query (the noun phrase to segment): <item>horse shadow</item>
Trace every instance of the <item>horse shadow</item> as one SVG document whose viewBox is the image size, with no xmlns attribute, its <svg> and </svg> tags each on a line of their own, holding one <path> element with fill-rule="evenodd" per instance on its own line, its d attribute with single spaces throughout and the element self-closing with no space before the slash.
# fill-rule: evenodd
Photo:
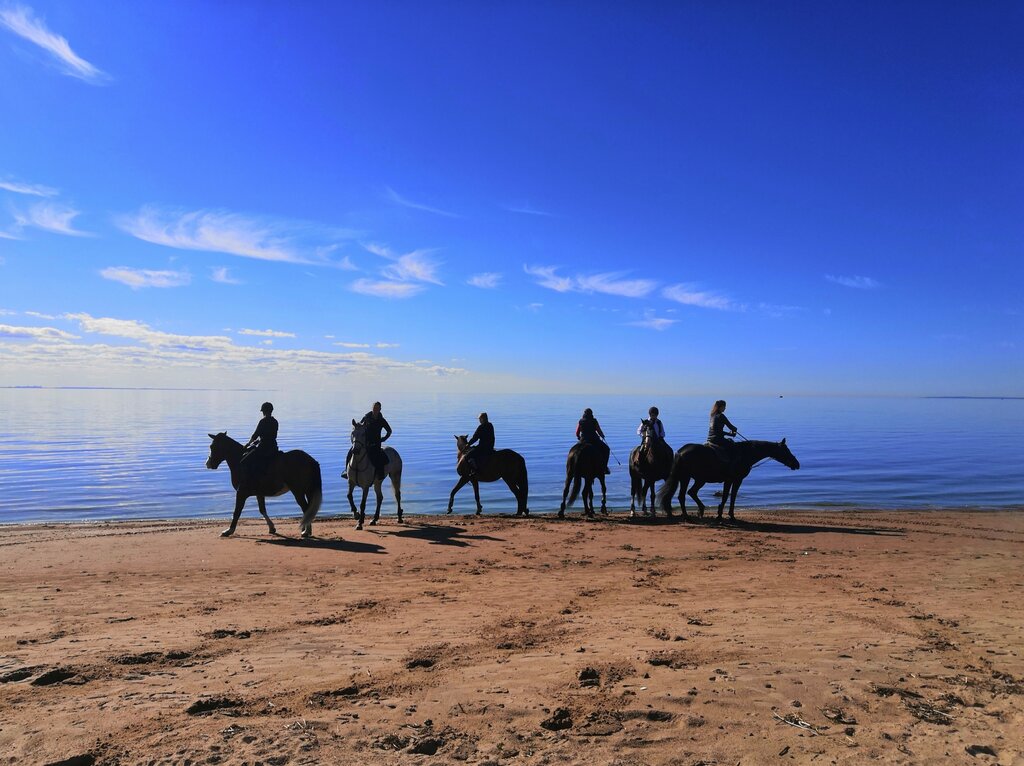
<svg viewBox="0 0 1024 766">
<path fill-rule="evenodd" d="M 310 549 L 310 548 L 352 553 L 363 553 L 382 554 L 386 553 L 384 546 L 373 543 L 366 543 L 340 539 L 330 539 L 313 537 L 304 539 L 277 535 L 274 539 L 257 539 L 258 543 L 278 546 Z"/>
<path fill-rule="evenodd" d="M 505 542 L 504 538 L 478 534 L 467 534 L 465 529 L 461 527 L 427 523 L 423 524 L 410 525 L 399 531 L 389 531 L 384 534 L 391 536 L 418 539 L 424 540 L 433 545 L 444 545 L 458 547 L 470 547 L 473 541 L 482 541 Z"/>
<path fill-rule="evenodd" d="M 782 534 L 823 534 L 827 533 L 891 537 L 905 537 L 906 529 L 898 528 L 851 526 L 839 526 L 790 522 L 760 521 L 741 519 L 719 519 L 713 515 L 699 518 L 691 515 L 686 521 L 677 517 L 659 520 L 665 523 L 684 523 L 714 528 L 718 527 L 751 532 Z"/>
</svg>

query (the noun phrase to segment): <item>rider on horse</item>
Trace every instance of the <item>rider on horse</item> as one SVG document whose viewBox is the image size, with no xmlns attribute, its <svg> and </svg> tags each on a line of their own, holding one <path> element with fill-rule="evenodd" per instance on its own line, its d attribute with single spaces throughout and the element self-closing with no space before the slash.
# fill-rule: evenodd
<svg viewBox="0 0 1024 766">
<path fill-rule="evenodd" d="M 659 409 L 655 406 L 649 407 L 649 418 L 641 420 L 636 432 L 641 438 L 643 443 L 643 437 L 648 434 L 652 437 L 662 441 L 665 441 L 665 430 L 662 422 L 659 418 Z M 639 452 L 636 452 L 636 460 L 640 457 Z"/>
<path fill-rule="evenodd" d="M 735 437 L 737 433 L 737 429 L 728 419 L 725 414 L 727 404 L 725 400 L 716 400 L 710 412 L 709 428 L 706 443 L 713 448 L 718 456 L 726 463 L 730 463 L 732 458 L 734 442 L 725 436 L 725 429 L 730 428 L 730 436 Z"/>
<path fill-rule="evenodd" d="M 605 465 L 605 473 L 609 475 L 610 471 L 607 465 L 610 454 L 610 448 L 604 440 L 605 436 L 598 422 L 594 417 L 591 408 L 586 408 L 577 426 L 576 435 L 580 442 L 593 445 L 602 451 L 603 458 Z"/>
<path fill-rule="evenodd" d="M 489 422 L 487 412 L 482 412 L 479 416 L 479 425 L 467 443 L 467 447 L 471 446 L 478 442 L 467 454 L 466 459 L 470 477 L 475 476 L 480 466 L 494 453 L 495 435 L 493 424 Z"/>
<path fill-rule="evenodd" d="M 380 445 L 392 435 L 392 429 L 381 413 L 381 402 L 373 403 L 372 410 L 364 415 L 359 424 L 365 427 L 366 446 L 371 463 L 375 467 L 377 478 L 383 479 L 387 472 L 386 466 L 388 462 L 388 458 Z M 346 469 L 341 477 L 348 479 L 348 467 L 353 451 L 350 447 L 345 463 Z M 381 431 L 386 431 L 385 435 L 381 437 Z"/>
<path fill-rule="evenodd" d="M 253 478 L 260 476 L 265 473 L 271 461 L 278 452 L 277 437 L 279 426 L 278 421 L 272 416 L 273 406 L 271 402 L 264 402 L 260 409 L 263 415 L 251 437 L 244 448 L 246 450 L 241 460 L 242 465 L 247 475 Z"/>
</svg>

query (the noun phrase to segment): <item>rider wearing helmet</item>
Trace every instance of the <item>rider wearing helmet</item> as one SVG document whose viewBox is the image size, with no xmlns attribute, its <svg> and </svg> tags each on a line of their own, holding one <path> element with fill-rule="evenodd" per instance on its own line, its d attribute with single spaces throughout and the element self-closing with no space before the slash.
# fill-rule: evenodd
<svg viewBox="0 0 1024 766">
<path fill-rule="evenodd" d="M 376 468 L 376 475 L 378 479 L 383 479 L 386 474 L 386 465 L 389 461 L 381 445 L 392 435 L 392 428 L 381 413 L 381 403 L 378 401 L 373 404 L 371 411 L 365 414 L 359 424 L 365 427 L 366 447 L 371 463 Z M 345 463 L 346 469 L 341 477 L 348 479 L 348 467 L 352 454 L 352 449 L 350 448 Z M 386 431 L 382 438 L 381 431 Z"/>
<path fill-rule="evenodd" d="M 576 435 L 581 443 L 592 444 L 600 449 L 603 456 L 606 474 L 610 473 L 608 466 L 608 460 L 610 453 L 610 448 L 604 440 L 605 436 L 598 422 L 594 416 L 591 408 L 586 408 L 577 426 Z"/>
<path fill-rule="evenodd" d="M 241 461 L 247 473 L 251 476 L 256 476 L 265 472 L 271 461 L 278 451 L 277 439 L 279 424 L 272 414 L 274 408 L 271 402 L 264 402 L 260 409 L 263 415 L 247 444 Z"/>
</svg>

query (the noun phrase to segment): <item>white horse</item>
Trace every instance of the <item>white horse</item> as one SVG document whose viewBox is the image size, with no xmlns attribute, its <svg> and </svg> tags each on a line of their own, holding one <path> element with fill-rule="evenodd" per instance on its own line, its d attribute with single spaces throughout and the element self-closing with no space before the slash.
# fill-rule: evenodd
<svg viewBox="0 0 1024 766">
<path fill-rule="evenodd" d="M 354 516 L 357 520 L 356 530 L 362 529 L 365 519 L 365 509 L 369 487 L 373 484 L 376 495 L 376 509 L 370 525 L 376 525 L 379 520 L 383 496 L 381 486 L 384 478 L 377 478 L 376 470 L 371 461 L 366 443 L 366 427 L 352 420 L 353 429 L 351 433 L 352 454 L 347 467 L 349 486 L 347 497 Z M 389 446 L 382 449 L 388 459 L 385 476 L 391 479 L 397 506 L 397 517 L 400 524 L 403 520 L 403 510 L 401 506 L 401 487 L 402 461 L 397 451 Z M 354 502 L 353 493 L 356 486 L 362 487 L 362 498 L 358 511 Z"/>
</svg>

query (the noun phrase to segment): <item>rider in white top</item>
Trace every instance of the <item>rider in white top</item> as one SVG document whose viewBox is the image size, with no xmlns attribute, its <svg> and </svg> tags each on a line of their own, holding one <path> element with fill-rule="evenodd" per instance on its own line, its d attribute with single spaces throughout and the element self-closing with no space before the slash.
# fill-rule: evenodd
<svg viewBox="0 0 1024 766">
<path fill-rule="evenodd" d="M 653 406 L 649 410 L 649 420 L 648 418 L 649 427 L 653 429 L 653 434 L 662 440 L 665 440 L 665 430 L 663 425 L 658 417 L 659 411 L 657 407 Z M 644 424 L 642 420 L 637 430 L 638 435 L 643 435 Z"/>
</svg>

